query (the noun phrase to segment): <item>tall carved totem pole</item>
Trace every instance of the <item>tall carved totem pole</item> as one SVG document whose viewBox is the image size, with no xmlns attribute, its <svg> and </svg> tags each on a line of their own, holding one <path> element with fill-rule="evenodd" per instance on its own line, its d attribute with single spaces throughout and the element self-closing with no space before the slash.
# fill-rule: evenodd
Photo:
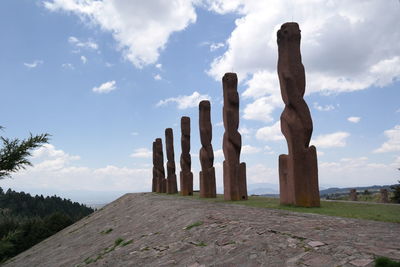
<svg viewBox="0 0 400 267">
<path fill-rule="evenodd" d="M 215 198 L 216 196 L 215 168 L 213 167 L 214 159 L 213 149 L 211 144 L 212 136 L 212 127 L 210 115 L 210 108 L 211 110 L 210 102 L 206 100 L 202 100 L 199 105 L 199 122 L 200 136 L 202 147 L 200 150 L 200 161 L 201 165 L 200 178 L 200 197 L 211 198 Z"/>
<path fill-rule="evenodd" d="M 223 163 L 224 200 L 247 200 L 246 167 L 246 163 L 240 163 L 240 155 L 242 143 L 240 133 L 238 132 L 239 122 L 239 96 L 237 90 L 237 83 L 238 81 L 236 73 L 226 73 L 222 79 L 224 104 L 223 109 L 223 120 L 225 131 L 223 138 L 223 150 L 225 159 Z"/>
<path fill-rule="evenodd" d="M 190 143 L 190 117 L 183 116 L 181 119 L 181 151 L 182 151 L 180 159 L 181 172 L 180 173 L 180 185 L 181 187 L 180 194 L 184 196 L 193 196 L 193 174 L 191 171 L 191 166 Z"/>
<path fill-rule="evenodd" d="M 281 130 L 287 141 L 288 147 L 288 155 L 283 154 L 279 156 L 280 199 L 281 204 L 292 204 L 297 206 L 312 207 L 320 206 L 317 159 L 316 148 L 309 145 L 313 129 L 312 119 L 309 108 L 303 98 L 305 91 L 305 74 L 304 67 L 301 60 L 300 47 L 300 43 L 301 35 L 298 23 L 291 22 L 283 24 L 277 34 L 277 39 L 279 56 L 278 61 L 278 73 L 282 98 L 285 104 L 285 108 L 281 115 Z"/>
<path fill-rule="evenodd" d="M 172 128 L 167 128 L 165 131 L 166 144 L 167 162 L 167 176 L 166 193 L 171 194 L 177 193 L 177 182 L 175 169 L 174 153 L 173 136 L 173 132 Z"/>
<path fill-rule="evenodd" d="M 164 165 L 163 152 L 162 139 L 160 138 L 156 138 L 155 143 L 155 148 L 156 152 L 155 161 L 156 175 L 157 179 L 156 192 L 161 193 L 166 193 L 166 183 Z"/>
</svg>

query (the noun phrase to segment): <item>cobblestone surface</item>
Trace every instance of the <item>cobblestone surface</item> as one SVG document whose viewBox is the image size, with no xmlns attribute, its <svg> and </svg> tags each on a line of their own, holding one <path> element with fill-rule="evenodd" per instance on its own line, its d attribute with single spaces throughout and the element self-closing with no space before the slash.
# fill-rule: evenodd
<svg viewBox="0 0 400 267">
<path fill-rule="evenodd" d="M 365 266 L 373 266 L 374 256 L 384 256 L 394 259 L 400 260 L 400 224 L 361 220 L 249 207 L 222 203 L 213 203 L 194 199 L 161 195 L 149 193 L 138 194 L 128 194 L 113 202 L 103 208 L 12 259 L 4 266 L 84 266 L 88 264 L 94 266 L 187 266 L 195 267 L 206 266 L 340 266 L 344 267 Z M 118 245 L 114 245 L 118 238 L 125 240 Z"/>
</svg>

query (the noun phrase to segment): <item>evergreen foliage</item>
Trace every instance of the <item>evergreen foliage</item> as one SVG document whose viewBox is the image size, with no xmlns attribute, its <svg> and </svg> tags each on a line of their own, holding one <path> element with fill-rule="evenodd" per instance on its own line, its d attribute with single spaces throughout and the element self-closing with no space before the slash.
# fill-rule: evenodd
<svg viewBox="0 0 400 267">
<path fill-rule="evenodd" d="M 391 186 L 392 192 L 393 190 L 392 202 L 396 203 L 400 203 L 400 180 L 399 180 L 397 185 Z"/>
<path fill-rule="evenodd" d="M 5 192 L 0 186 L 0 263 L 16 255 L 75 222 L 93 212 L 94 210 L 76 202 L 55 196 L 48 197 L 38 196 L 32 196 L 23 192 L 16 192 L 10 189 Z"/>
<path fill-rule="evenodd" d="M 0 136 L 3 145 L 0 149 L 0 179 L 2 179 L 21 169 L 26 167 L 32 165 L 28 158 L 31 154 L 31 150 L 40 146 L 46 143 L 48 143 L 50 135 L 46 133 L 34 136 L 30 133 L 30 137 L 24 140 L 15 139 L 11 139 Z M 0 126 L 0 130 L 5 128 Z"/>
</svg>

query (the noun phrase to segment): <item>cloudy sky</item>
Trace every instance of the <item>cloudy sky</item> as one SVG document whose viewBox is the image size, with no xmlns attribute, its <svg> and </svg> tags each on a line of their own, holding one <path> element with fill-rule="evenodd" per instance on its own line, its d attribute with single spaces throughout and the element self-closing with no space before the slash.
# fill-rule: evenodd
<svg viewBox="0 0 400 267">
<path fill-rule="evenodd" d="M 247 163 L 248 185 L 263 183 L 274 189 L 278 183 L 277 164 L 279 154 L 287 153 L 286 142 L 280 132 L 279 117 L 283 109 L 276 70 L 277 56 L 276 33 L 282 23 L 289 21 L 299 22 L 302 32 L 302 53 L 307 82 L 305 98 L 312 113 L 314 128 L 312 140 L 318 151 L 320 187 L 394 184 L 399 179 L 400 153 L 400 2 L 396 0 L 331 1 L 257 0 L 100 0 L 96 1 L 82 0 L 5 0 L 0 3 L 1 60 L 0 65 L 0 125 L 5 126 L 2 136 L 23 138 L 32 133 L 51 133 L 51 142 L 33 153 L 34 166 L 13 175 L 12 179 L 0 180 L 0 187 L 40 194 L 57 194 L 80 201 L 93 202 L 108 201 L 124 192 L 149 191 L 151 186 L 151 149 L 153 139 L 164 136 L 165 127 L 174 129 L 175 159 L 179 174 L 180 138 L 180 116 L 190 116 L 192 128 L 192 157 L 195 187 L 198 187 L 199 159 L 198 101 L 208 99 L 212 104 L 213 142 L 218 187 L 222 188 L 222 93 L 221 78 L 225 72 L 237 72 L 239 79 L 242 149 L 241 160 Z"/>
</svg>

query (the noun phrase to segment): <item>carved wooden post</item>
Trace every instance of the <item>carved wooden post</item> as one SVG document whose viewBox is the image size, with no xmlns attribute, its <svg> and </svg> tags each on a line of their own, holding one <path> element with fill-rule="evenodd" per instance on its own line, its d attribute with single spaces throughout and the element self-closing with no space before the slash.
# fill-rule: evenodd
<svg viewBox="0 0 400 267">
<path fill-rule="evenodd" d="M 193 174 L 191 171 L 191 166 L 190 143 L 190 118 L 183 116 L 181 119 L 181 151 L 182 151 L 180 159 L 181 170 L 180 175 L 180 183 L 181 189 L 180 194 L 184 196 L 193 196 Z"/>
<path fill-rule="evenodd" d="M 166 144 L 167 162 L 167 182 L 166 191 L 168 194 L 172 194 L 177 193 L 177 183 L 175 169 L 174 153 L 173 136 L 173 132 L 172 128 L 167 128 L 165 131 Z"/>
<path fill-rule="evenodd" d="M 152 171 L 153 175 L 152 182 L 152 192 L 156 192 L 157 190 L 157 177 L 156 160 L 156 144 L 155 140 L 152 144 L 152 149 L 153 155 L 152 153 L 153 159 L 153 167 Z"/>
<path fill-rule="evenodd" d="M 309 109 L 303 98 L 305 91 L 305 76 L 304 67 L 301 60 L 300 47 L 300 42 L 301 36 L 299 27 L 297 23 L 292 22 L 283 24 L 277 34 L 277 40 L 279 53 L 278 64 L 278 73 L 282 98 L 285 104 L 285 108 L 281 115 L 281 130 L 287 141 L 289 151 L 288 155 L 279 155 L 280 200 L 281 204 L 293 204 L 298 206 L 311 207 L 320 206 L 320 202 L 318 182 L 318 173 L 316 147 L 309 145 L 313 128 L 311 116 Z"/>
<path fill-rule="evenodd" d="M 351 189 L 350 192 L 350 200 L 353 201 L 357 201 L 358 199 L 357 193 L 356 189 Z"/>
<path fill-rule="evenodd" d="M 239 123 L 239 96 L 237 90 L 237 75 L 234 73 L 226 73 L 222 79 L 223 87 L 224 106 L 223 107 L 223 119 L 225 130 L 223 138 L 223 150 L 225 158 L 223 165 L 224 198 L 226 200 L 247 200 L 246 169 L 246 163 L 240 163 L 241 140 L 241 136 L 238 131 Z"/>
<path fill-rule="evenodd" d="M 157 181 L 156 192 L 161 193 L 165 193 L 166 191 L 166 183 L 164 166 L 163 159 L 163 153 L 162 140 L 161 138 L 157 138 L 155 142 L 156 150 L 156 171 Z"/>
<path fill-rule="evenodd" d="M 212 127 L 210 115 L 210 102 L 206 100 L 202 100 L 199 105 L 199 123 L 200 135 L 202 147 L 200 150 L 200 159 L 202 171 L 200 171 L 200 197 L 211 198 L 215 198 L 216 196 L 215 168 L 213 166 L 214 158 L 213 149 L 211 144 L 212 136 Z"/>
<path fill-rule="evenodd" d="M 388 190 L 383 188 L 384 189 L 380 189 L 380 199 L 381 203 L 389 203 L 388 192 Z"/>
</svg>

